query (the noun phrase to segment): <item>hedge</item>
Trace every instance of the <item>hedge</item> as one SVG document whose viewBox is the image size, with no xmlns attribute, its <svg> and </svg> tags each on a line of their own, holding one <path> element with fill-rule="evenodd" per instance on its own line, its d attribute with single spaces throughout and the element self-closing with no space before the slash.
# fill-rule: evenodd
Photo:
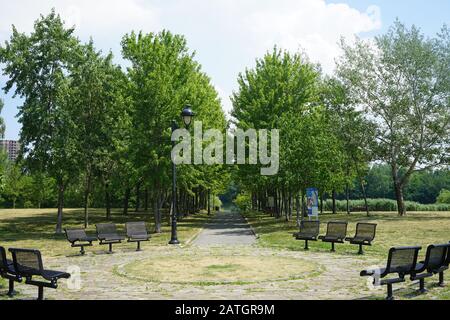
<svg viewBox="0 0 450 320">
<path fill-rule="evenodd" d="M 416 202 L 410 201 L 405 201 L 406 211 L 450 211 L 450 204 L 421 204 Z M 368 199 L 368 205 L 370 211 L 397 211 L 397 204 L 396 200 L 388 199 Z M 363 211 L 365 207 L 365 203 L 363 199 L 357 200 L 350 200 L 350 209 L 354 211 Z M 337 200 L 336 203 L 337 211 L 346 211 L 347 205 L 345 200 Z M 332 210 L 332 199 L 327 199 L 324 203 L 324 210 L 328 211 Z"/>
</svg>

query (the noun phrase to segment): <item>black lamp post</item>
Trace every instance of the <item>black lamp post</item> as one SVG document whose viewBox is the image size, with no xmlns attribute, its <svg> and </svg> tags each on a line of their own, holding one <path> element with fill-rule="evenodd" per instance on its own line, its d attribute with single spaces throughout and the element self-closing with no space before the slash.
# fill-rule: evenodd
<svg viewBox="0 0 450 320">
<path fill-rule="evenodd" d="M 172 218 L 171 235 L 171 239 L 169 244 L 179 244 L 177 237 L 177 219 L 178 215 L 177 208 L 177 203 L 176 180 L 176 164 L 172 160 Z M 192 111 L 190 105 L 186 105 L 181 113 L 182 119 L 187 130 L 190 125 L 195 114 Z M 179 128 L 176 120 L 172 120 L 172 133 Z M 172 148 L 176 146 L 174 140 L 172 143 Z"/>
</svg>

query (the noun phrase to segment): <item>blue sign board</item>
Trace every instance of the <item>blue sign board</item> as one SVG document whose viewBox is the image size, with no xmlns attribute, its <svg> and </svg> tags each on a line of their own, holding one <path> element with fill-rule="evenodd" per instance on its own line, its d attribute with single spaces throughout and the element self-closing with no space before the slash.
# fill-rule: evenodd
<svg viewBox="0 0 450 320">
<path fill-rule="evenodd" d="M 319 213 L 319 204 L 318 189 L 316 188 L 307 188 L 306 192 L 307 202 L 308 216 L 313 217 L 318 217 Z"/>
</svg>

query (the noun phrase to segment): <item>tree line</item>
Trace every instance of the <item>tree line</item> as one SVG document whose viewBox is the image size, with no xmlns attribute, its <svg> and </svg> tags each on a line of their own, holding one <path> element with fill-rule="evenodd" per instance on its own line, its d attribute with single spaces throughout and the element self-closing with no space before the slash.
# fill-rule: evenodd
<svg viewBox="0 0 450 320">
<path fill-rule="evenodd" d="M 367 180 L 373 162 L 382 162 L 388 166 L 390 181 L 400 216 L 406 213 L 404 199 L 419 172 L 432 172 L 437 169 L 449 171 L 450 31 L 446 26 L 435 38 L 425 38 L 415 26 L 409 29 L 397 21 L 386 34 L 376 37 L 372 44 L 359 39 L 352 45 L 342 42 L 343 55 L 338 59 L 334 76 L 325 75 L 318 64 L 312 63 L 304 53 L 293 53 L 274 48 L 238 76 L 238 87 L 232 96 L 232 121 L 227 121 L 216 91 L 188 46 L 184 37 L 165 30 L 158 33 L 130 32 L 121 38 L 122 56 L 129 66 L 126 70 L 114 63 L 112 53 L 105 54 L 95 48 L 94 42 L 82 43 L 74 34 L 74 28 L 66 28 L 55 11 L 36 20 L 31 34 L 20 33 L 13 25 L 12 37 L 0 47 L 0 61 L 4 75 L 8 78 L 4 91 L 13 93 L 24 101 L 19 110 L 21 156 L 15 168 L 20 176 L 32 177 L 25 190 L 34 196 L 32 203 L 42 204 L 53 196 L 58 208 L 56 230 L 61 233 L 64 204 L 83 204 L 85 225 L 89 225 L 89 206 L 105 207 L 105 218 L 111 218 L 111 207 L 122 207 L 125 215 L 131 206 L 153 210 L 156 232 L 160 232 L 163 213 L 170 212 L 171 194 L 170 121 L 178 118 L 184 104 L 189 103 L 205 127 L 225 131 L 234 129 L 280 129 L 280 172 L 274 176 L 260 176 L 261 165 L 242 165 L 236 166 L 180 165 L 177 194 L 180 215 L 189 214 L 208 207 L 211 197 L 225 192 L 233 180 L 233 187 L 248 195 L 254 209 L 267 210 L 270 198 L 275 200 L 270 213 L 290 220 L 295 210 L 298 220 L 304 209 L 306 187 L 318 187 L 322 202 L 328 194 L 332 199 L 332 209 L 336 212 L 336 202 L 342 194 L 348 200 L 357 193 L 365 200 L 365 210 L 372 190 Z"/>
<path fill-rule="evenodd" d="M 406 215 L 405 192 L 412 193 L 422 173 L 440 170 L 447 173 L 450 160 L 450 29 L 446 26 L 433 38 L 427 38 L 415 27 L 407 28 L 397 20 L 386 34 L 378 36 L 371 42 L 358 39 L 352 44 L 341 41 L 342 56 L 337 59 L 335 73 L 331 76 L 323 75 L 319 66 L 312 63 L 305 54 L 288 52 L 275 48 L 261 59 L 257 59 L 255 67 L 239 74 L 238 89 L 232 96 L 234 124 L 241 129 L 255 128 L 280 129 L 280 170 L 278 175 L 273 177 L 261 177 L 256 166 L 243 166 L 237 167 L 233 178 L 244 194 L 237 198 L 238 203 L 250 203 L 253 209 L 266 210 L 276 217 L 284 216 L 288 221 L 296 211 L 297 220 L 305 214 L 305 188 L 314 187 L 319 189 L 321 208 L 326 195 L 331 195 L 333 212 L 337 212 L 336 203 L 338 194 L 344 194 L 347 204 L 346 210 L 350 213 L 350 197 L 357 191 L 365 203 L 365 210 L 369 215 L 368 193 L 374 194 L 372 189 L 367 190 L 367 173 L 372 163 L 385 163 L 390 179 L 389 187 L 382 186 L 382 192 L 388 194 L 392 191 L 397 202 L 396 207 L 400 216 Z M 413 195 L 417 199 L 428 201 L 435 199 L 440 190 L 435 190 L 433 196 Z M 371 189 L 377 185 L 372 182 Z"/>
<path fill-rule="evenodd" d="M 202 121 L 205 126 L 225 130 L 227 123 L 217 94 L 209 78 L 202 70 L 193 53 L 189 51 L 185 38 L 167 31 L 156 33 L 131 32 L 122 37 L 122 57 L 131 65 L 125 70 L 115 64 L 111 53 L 104 54 L 96 49 L 92 40 L 83 44 L 74 34 L 74 28 L 66 28 L 59 15 L 53 10 L 49 15 L 40 17 L 34 24 L 34 29 L 29 35 L 19 32 L 13 25 L 12 36 L 0 49 L 0 61 L 3 65 L 3 73 L 8 79 L 4 90 L 22 98 L 24 102 L 19 108 L 18 120 L 22 127 L 20 132 L 21 154 L 18 164 L 18 170 L 25 174 L 45 178 L 33 180 L 45 191 L 44 183 L 50 179 L 56 186 L 57 216 L 56 233 L 62 232 L 63 212 L 67 192 L 73 192 L 74 186 L 82 197 L 85 226 L 89 224 L 89 207 L 92 203 L 92 195 L 101 192 L 106 218 L 110 218 L 112 205 L 121 199 L 124 214 L 128 213 L 131 198 L 133 194 L 136 207 L 141 207 L 141 198 L 145 201 L 144 206 L 151 206 L 154 212 L 156 232 L 161 232 L 162 208 L 170 207 L 171 192 L 170 161 L 171 138 L 170 125 L 172 119 L 178 119 L 184 104 L 189 102 L 194 107 L 197 119 Z M 228 174 L 222 166 L 180 166 L 178 183 L 179 213 L 184 214 L 195 212 L 206 205 L 206 199 L 221 192 L 226 187 Z"/>
</svg>

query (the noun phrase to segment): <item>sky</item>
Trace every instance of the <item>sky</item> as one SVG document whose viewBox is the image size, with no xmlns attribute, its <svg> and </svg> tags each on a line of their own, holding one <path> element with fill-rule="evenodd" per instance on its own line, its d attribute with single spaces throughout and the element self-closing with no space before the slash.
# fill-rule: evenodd
<svg viewBox="0 0 450 320">
<path fill-rule="evenodd" d="M 350 40 L 356 35 L 367 39 L 385 32 L 397 17 L 408 26 L 415 24 L 428 36 L 434 36 L 445 22 L 450 25 L 450 0 L 249 0 L 39 0 L 0 0 L 0 41 L 1 45 L 10 37 L 12 23 L 20 32 L 32 32 L 33 22 L 42 14 L 48 14 L 53 7 L 63 18 L 68 26 L 75 26 L 77 36 L 83 41 L 88 41 L 91 36 L 97 48 L 105 52 L 112 51 L 116 62 L 126 67 L 127 63 L 121 59 L 120 42 L 123 35 L 132 31 L 156 32 L 166 29 L 186 36 L 189 48 L 196 53 L 196 60 L 201 63 L 203 71 L 209 75 L 222 101 L 222 107 L 228 113 L 231 109 L 230 94 L 237 89 L 236 80 L 239 73 L 255 65 L 255 59 L 261 57 L 275 45 L 292 52 L 301 50 L 306 53 L 311 61 L 320 63 L 324 72 L 333 73 L 334 59 L 340 55 L 338 41 L 342 36 Z M 6 123 L 6 139 L 18 139 L 20 128 L 16 116 L 22 100 L 0 91 L 0 97 L 5 103 L 2 113 Z M 6 78 L 0 74 L 0 87 L 4 87 Z"/>
</svg>

